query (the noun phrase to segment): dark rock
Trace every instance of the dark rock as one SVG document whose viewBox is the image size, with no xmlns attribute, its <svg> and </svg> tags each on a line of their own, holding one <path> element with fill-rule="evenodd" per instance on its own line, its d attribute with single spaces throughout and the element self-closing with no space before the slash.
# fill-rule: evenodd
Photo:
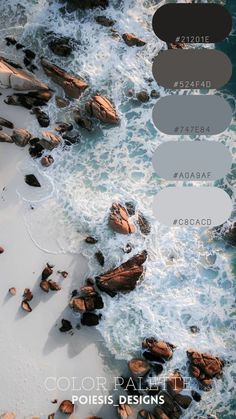
<svg viewBox="0 0 236 419">
<path fill-rule="evenodd" d="M 168 360 L 172 358 L 173 354 L 173 350 L 175 346 L 167 342 L 163 341 L 159 341 L 152 337 L 151 338 L 147 338 L 143 341 L 142 346 L 144 349 L 148 349 L 151 353 L 152 355 L 157 356 L 157 359 L 162 358 L 166 360 Z"/>
<path fill-rule="evenodd" d="M 136 46 L 137 47 L 141 47 L 146 45 L 146 42 L 143 40 L 135 36 L 134 34 L 130 33 L 126 33 L 122 35 L 122 37 L 125 43 L 130 47 Z"/>
<path fill-rule="evenodd" d="M 163 364 L 164 363 L 165 363 L 164 359 L 160 357 L 155 354 L 152 354 L 152 353 L 148 351 L 144 351 L 142 354 L 144 358 L 152 362 L 158 362 Z"/>
<path fill-rule="evenodd" d="M 139 101 L 143 103 L 144 103 L 148 102 L 150 98 L 148 93 L 146 92 L 148 91 L 140 91 L 136 96 Z"/>
<path fill-rule="evenodd" d="M 142 359 L 133 359 L 128 362 L 128 367 L 130 371 L 134 377 L 142 377 L 146 375 L 150 370 L 151 368 L 150 364 L 146 361 Z"/>
<path fill-rule="evenodd" d="M 94 313 L 88 312 L 86 312 L 82 314 L 81 324 L 87 326 L 95 326 L 99 324 L 99 319 L 100 321 L 101 316 Z"/>
<path fill-rule="evenodd" d="M 118 124 L 119 122 L 119 117 L 117 112 L 114 106 L 111 102 L 110 100 L 105 97 L 100 95 L 95 95 L 86 105 L 86 109 L 89 114 L 93 117 L 99 120 L 104 123 L 111 124 Z"/>
<path fill-rule="evenodd" d="M 165 412 L 158 406 L 155 409 L 155 419 L 170 419 L 173 417 L 171 416 L 172 417 L 167 416 Z"/>
<path fill-rule="evenodd" d="M 183 43 L 179 43 L 173 42 L 175 43 L 167 43 L 168 49 L 185 49 L 189 48 L 187 46 L 187 44 Z"/>
<path fill-rule="evenodd" d="M 173 392 L 178 394 L 179 393 L 185 388 L 185 385 L 184 380 L 179 371 L 175 370 L 177 371 L 175 371 L 171 373 L 170 374 L 167 381 L 167 388 L 171 395 Z"/>
<path fill-rule="evenodd" d="M 4 253 L 4 249 L 1 245 L 0 248 L 0 254 Z"/>
<path fill-rule="evenodd" d="M 14 124 L 13 123 L 9 121 L 4 118 L 0 117 L 0 125 L 10 129 L 13 129 L 14 128 Z"/>
<path fill-rule="evenodd" d="M 54 158 L 50 155 L 46 155 L 48 156 L 43 156 L 41 160 L 41 162 L 42 166 L 47 167 L 51 166 L 54 162 Z"/>
<path fill-rule="evenodd" d="M 79 110 L 76 110 L 74 113 L 74 119 L 77 124 L 82 128 L 87 129 L 85 130 L 91 131 L 92 129 L 92 121 L 88 118 L 82 116 Z"/>
<path fill-rule="evenodd" d="M 108 0 L 67 0 L 68 5 L 72 7 L 71 11 L 72 10 L 81 9 L 90 9 L 98 7 L 104 8 L 108 7 L 109 3 Z"/>
<path fill-rule="evenodd" d="M 14 129 L 11 137 L 12 137 L 13 142 L 18 146 L 21 147 L 23 147 L 27 145 L 32 137 L 31 133 L 25 129 L 20 129 L 20 128 L 18 129 Z"/>
<path fill-rule="evenodd" d="M 152 370 L 154 371 L 155 375 L 160 375 L 163 371 L 163 366 L 161 364 L 155 363 L 156 364 L 152 364 Z"/>
<path fill-rule="evenodd" d="M 28 109 L 32 109 L 32 107 L 37 106 L 45 106 L 47 103 L 51 98 L 53 94 L 54 93 L 50 90 L 43 90 L 39 92 L 17 93 L 13 94 L 15 95 L 9 96 L 8 96 L 6 100 L 4 102 L 9 105 L 23 106 L 24 107 Z"/>
<path fill-rule="evenodd" d="M 163 411 L 167 416 L 168 417 L 172 419 L 177 419 L 181 416 L 182 412 L 179 406 L 178 405 L 168 393 L 164 391 L 159 392 L 159 396 L 163 396 L 164 400 L 164 404 L 161 405 L 161 411 Z M 155 414 L 158 418 L 158 414 L 160 415 L 156 409 L 155 407 Z"/>
<path fill-rule="evenodd" d="M 31 60 L 30 60 L 26 57 L 24 57 L 23 61 L 25 66 L 27 67 L 30 66 L 31 62 Z"/>
<path fill-rule="evenodd" d="M 129 215 L 125 207 L 118 203 L 113 203 L 111 209 L 110 208 L 109 222 L 109 226 L 116 232 L 122 234 L 130 234 L 135 232 L 135 227 L 133 223 L 129 221 Z"/>
<path fill-rule="evenodd" d="M 80 141 L 80 136 L 78 134 L 74 134 L 70 132 L 67 132 L 62 134 L 62 137 L 65 141 L 65 145 L 70 146 L 74 144 L 78 144 Z"/>
<path fill-rule="evenodd" d="M 236 222 L 234 222 L 224 234 L 224 237 L 227 242 L 228 240 L 228 243 L 234 246 L 236 245 Z"/>
<path fill-rule="evenodd" d="M 195 351 L 192 349 L 187 350 L 187 354 L 190 364 L 190 372 L 194 377 L 198 379 L 203 386 L 211 386 L 213 378 L 220 378 L 223 372 L 224 362 L 219 358 L 208 353 L 203 353 Z"/>
<path fill-rule="evenodd" d="M 197 392 L 194 390 L 192 390 L 191 393 L 192 397 L 194 401 L 199 402 L 201 401 L 201 395 Z"/>
<path fill-rule="evenodd" d="M 40 126 L 43 127 L 48 127 L 50 124 L 50 120 L 48 115 L 43 111 L 39 108 L 35 107 L 34 109 L 33 107 L 33 113 L 35 114 Z"/>
<path fill-rule="evenodd" d="M 32 300 L 33 298 L 33 294 L 29 288 L 25 288 L 23 296 L 25 301 L 29 301 L 28 302 Z"/>
<path fill-rule="evenodd" d="M 96 244 L 98 241 L 96 238 L 89 236 L 85 239 L 85 241 L 86 243 L 91 244 Z"/>
<path fill-rule="evenodd" d="M 73 125 L 68 123 L 59 123 L 55 129 L 57 132 L 62 133 L 66 132 L 74 130 L 73 129 Z"/>
<path fill-rule="evenodd" d="M 95 257 L 100 265 L 103 266 L 104 266 L 105 262 L 105 260 L 104 256 L 101 251 L 99 251 L 95 253 Z"/>
<path fill-rule="evenodd" d="M 48 77 L 50 77 L 56 84 L 60 85 L 68 96 L 76 99 L 80 97 L 83 92 L 88 86 L 88 85 L 85 81 L 78 77 L 70 74 L 54 64 L 42 58 L 41 63 L 43 68 Z"/>
<path fill-rule="evenodd" d="M 97 23 L 101 25 L 106 27 L 110 27 L 115 26 L 113 25 L 117 22 L 113 20 L 108 18 L 107 17 L 102 15 L 103 16 L 97 16 L 95 19 Z"/>
<path fill-rule="evenodd" d="M 51 274 L 52 276 L 53 271 L 53 267 L 47 263 L 46 267 L 43 269 L 41 277 L 42 277 L 42 280 L 46 280 Z"/>
<path fill-rule="evenodd" d="M 132 249 L 132 245 L 128 243 L 127 243 L 125 247 L 123 249 L 124 253 L 128 254 L 131 253 Z"/>
<path fill-rule="evenodd" d="M 18 50 L 19 50 L 25 47 L 24 45 L 18 42 L 17 41 L 16 48 Z"/>
<path fill-rule="evenodd" d="M 49 283 L 46 279 L 42 279 L 44 280 L 41 280 L 40 284 L 40 288 L 45 292 L 48 293 L 50 289 L 49 284 Z"/>
<path fill-rule="evenodd" d="M 189 396 L 188 395 L 176 394 L 174 397 L 174 399 L 178 404 L 181 408 L 186 409 L 189 407 L 192 401 L 192 398 Z"/>
<path fill-rule="evenodd" d="M 200 328 L 198 326 L 194 325 L 193 326 L 189 326 L 191 327 L 189 328 L 192 333 L 194 334 L 198 334 L 200 332 Z"/>
<path fill-rule="evenodd" d="M 106 273 L 96 277 L 96 283 L 99 289 L 105 292 L 113 298 L 118 292 L 126 293 L 132 291 L 135 287 L 138 281 L 141 277 L 144 271 L 143 265 L 147 258 L 147 252 L 143 251 L 142 253 L 136 255 L 131 258 L 126 262 L 122 264 L 118 267 Z"/>
<path fill-rule="evenodd" d="M 70 102 L 69 100 L 58 96 L 55 97 L 56 104 L 58 108 L 64 108 L 68 106 L 69 106 Z"/>
<path fill-rule="evenodd" d="M 94 286 L 93 285 L 89 285 L 81 288 L 79 294 L 77 291 L 75 296 L 71 299 L 70 303 L 70 307 L 76 312 L 85 313 L 83 312 L 93 311 L 97 309 L 102 309 L 104 306 L 102 298 L 95 290 Z"/>
<path fill-rule="evenodd" d="M 42 156 L 44 149 L 44 147 L 40 144 L 39 143 L 40 139 L 37 139 L 37 143 L 35 140 L 35 143 L 32 144 L 29 149 L 29 154 L 34 158 L 38 158 Z"/>
<path fill-rule="evenodd" d="M 27 59 L 31 61 L 36 58 L 36 54 L 31 50 L 29 49 L 25 49 L 24 52 Z"/>
<path fill-rule="evenodd" d="M 140 394 L 139 389 L 138 391 L 138 386 L 131 377 L 127 378 L 125 377 L 121 377 L 120 384 L 123 389 L 130 395 L 135 396 L 135 395 L 139 396 Z"/>
<path fill-rule="evenodd" d="M 61 142 L 61 138 L 57 135 L 52 132 L 48 131 L 44 131 L 43 133 L 43 137 L 39 142 L 40 145 L 45 149 L 49 150 L 53 150 L 54 148 L 58 147 Z"/>
<path fill-rule="evenodd" d="M 133 409 L 127 404 L 119 404 L 118 409 L 117 407 L 117 412 L 120 419 L 128 419 L 131 415 L 132 417 L 133 411 Z"/>
<path fill-rule="evenodd" d="M 150 224 L 144 215 L 140 212 L 138 214 L 138 220 L 137 220 L 140 230 L 142 234 L 146 235 L 150 234 L 151 230 L 151 226 Z"/>
<path fill-rule="evenodd" d="M 1 142 L 4 143 L 13 143 L 13 141 L 10 135 L 7 134 L 3 132 L 0 132 L 0 144 Z"/>
<path fill-rule="evenodd" d="M 52 52 L 57 55 L 61 57 L 68 57 L 71 53 L 73 49 L 73 45 L 72 40 L 68 37 L 61 37 L 59 38 L 55 38 L 50 41 L 48 45 Z"/>
<path fill-rule="evenodd" d="M 5 36 L 6 44 L 7 46 L 14 45 L 16 45 L 17 41 L 15 38 L 16 37 L 10 36 L 6 37 Z"/>
<path fill-rule="evenodd" d="M 126 201 L 125 206 L 128 212 L 129 216 L 131 216 L 135 215 L 136 210 L 135 209 L 135 204 L 132 202 L 127 202 Z"/>
<path fill-rule="evenodd" d="M 60 331 L 64 333 L 69 331 L 72 330 L 72 326 L 71 322 L 65 319 L 62 319 L 61 322 L 62 326 L 59 329 Z"/>
<path fill-rule="evenodd" d="M 28 175 L 26 175 L 25 178 L 25 183 L 29 185 L 30 186 L 37 187 L 41 187 L 41 185 L 35 176 L 36 175 L 30 174 Z"/>
<path fill-rule="evenodd" d="M 152 90 L 150 95 L 152 99 L 153 98 L 159 98 L 160 96 L 160 95 L 156 90 Z"/>
</svg>

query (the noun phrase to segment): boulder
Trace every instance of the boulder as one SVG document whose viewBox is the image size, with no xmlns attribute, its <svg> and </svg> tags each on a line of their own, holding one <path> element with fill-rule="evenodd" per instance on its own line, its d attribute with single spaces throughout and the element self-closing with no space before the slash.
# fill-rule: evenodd
<svg viewBox="0 0 236 419">
<path fill-rule="evenodd" d="M 25 175 L 25 183 L 29 185 L 29 186 L 36 187 L 41 187 L 41 185 L 38 180 L 35 176 L 34 174 L 27 174 L 29 175 Z"/>
<path fill-rule="evenodd" d="M 135 232 L 135 227 L 133 223 L 129 221 L 129 215 L 125 207 L 118 203 L 113 203 L 110 211 L 109 220 L 109 226 L 116 232 L 122 234 L 130 234 Z"/>
<path fill-rule="evenodd" d="M 134 377 L 142 377 L 144 376 L 150 371 L 151 367 L 149 363 L 145 360 L 141 359 L 133 359 L 128 362 L 128 367 L 130 371 Z"/>
<path fill-rule="evenodd" d="M 95 257 L 99 264 L 103 267 L 105 263 L 105 259 L 103 253 L 100 251 L 99 251 L 95 253 Z"/>
<path fill-rule="evenodd" d="M 138 37 L 131 33 L 126 33 L 122 35 L 122 37 L 125 43 L 130 47 L 136 46 L 137 47 L 141 47 L 146 45 L 146 42 Z"/>
<path fill-rule="evenodd" d="M 94 313 L 90 312 L 84 312 L 81 319 L 81 324 L 85 326 L 89 326 L 89 327 L 93 326 L 97 326 L 101 317 L 101 315 L 98 315 Z"/>
<path fill-rule="evenodd" d="M 91 244 L 95 244 L 99 241 L 97 239 L 91 236 L 88 236 L 85 240 L 86 243 Z"/>
<path fill-rule="evenodd" d="M 36 107 L 34 108 L 33 109 L 33 113 L 35 114 L 40 126 L 43 127 L 48 127 L 50 124 L 50 120 L 48 115 L 43 111 L 40 108 Z"/>
<path fill-rule="evenodd" d="M 143 348 L 148 350 L 153 356 L 157 357 L 157 361 L 160 358 L 167 360 L 171 359 L 173 355 L 173 349 L 176 347 L 168 342 L 156 340 L 155 338 L 151 337 L 147 338 L 143 341 L 142 346 Z"/>
<path fill-rule="evenodd" d="M 109 2 L 108 0 L 67 0 L 68 7 L 69 5 L 71 10 L 75 9 L 73 10 L 80 9 L 92 9 L 98 7 L 104 8 L 104 10 L 107 6 L 108 8 Z"/>
<path fill-rule="evenodd" d="M 11 287 L 9 290 L 9 292 L 12 296 L 16 295 L 16 288 L 15 287 Z"/>
<path fill-rule="evenodd" d="M 79 293 L 76 297 L 71 299 L 70 303 L 70 307 L 76 312 L 85 313 L 83 312 L 93 311 L 97 309 L 102 309 L 104 306 L 102 298 L 96 291 L 94 287 L 92 285 L 90 286 L 86 286 L 81 288 Z"/>
<path fill-rule="evenodd" d="M 57 37 L 55 36 L 48 44 L 48 45 L 50 49 L 54 54 L 59 56 L 62 57 L 68 57 L 71 53 L 73 50 L 73 41 L 68 37 Z"/>
<path fill-rule="evenodd" d="M 85 81 L 78 77 L 70 74 L 65 71 L 59 67 L 43 58 L 42 57 L 41 62 L 42 66 L 44 70 L 48 77 L 49 77 L 57 84 L 62 87 L 66 94 L 67 95 L 72 98 L 78 99 L 86 88 L 88 87 L 88 85 Z"/>
<path fill-rule="evenodd" d="M 12 129 L 14 128 L 14 124 L 13 123 L 9 121 L 4 118 L 0 117 L 0 126 L 3 126 L 7 128 Z"/>
<path fill-rule="evenodd" d="M 56 104 L 58 108 L 64 108 L 68 106 L 69 106 L 70 102 L 68 99 L 63 98 L 59 96 L 56 96 L 55 98 Z"/>
<path fill-rule="evenodd" d="M 114 20 L 110 19 L 103 15 L 99 16 L 98 15 L 95 19 L 96 22 L 101 25 L 106 27 L 110 27 L 114 26 L 114 25 L 116 22 Z"/>
<path fill-rule="evenodd" d="M 62 319 L 61 322 L 61 327 L 59 328 L 60 332 L 64 333 L 72 330 L 72 325 L 70 321 L 65 319 Z"/>
<path fill-rule="evenodd" d="M 51 291 L 57 291 L 61 290 L 61 286 L 56 282 L 52 280 L 48 280 L 49 287 Z"/>
<path fill-rule="evenodd" d="M 48 86 L 37 79 L 25 70 L 17 69 L 12 66 L 2 57 L 0 57 L 0 87 L 7 88 L 11 88 L 15 90 L 26 91 L 35 91 L 48 89 Z"/>
<path fill-rule="evenodd" d="M 118 114 L 114 106 L 111 102 L 110 100 L 105 97 L 100 95 L 95 95 L 86 105 L 86 109 L 89 114 L 93 117 L 99 120 L 104 123 L 111 124 L 117 124 L 119 123 L 119 119 Z"/>
<path fill-rule="evenodd" d="M 179 419 L 182 414 L 181 408 L 178 405 L 174 400 L 167 392 L 163 391 L 162 390 L 159 394 L 159 397 L 163 396 L 164 402 L 164 404 L 162 404 L 160 410 L 165 413 L 166 416 L 171 419 Z M 157 409 L 156 407 L 154 412 L 156 417 L 159 418 L 163 419 L 166 417 L 165 416 L 161 416 Z M 158 415 L 159 413 L 159 417 Z"/>
<path fill-rule="evenodd" d="M 71 415 L 74 411 L 74 406 L 70 400 L 65 400 L 60 404 L 59 408 L 60 412 L 66 414 Z"/>
<path fill-rule="evenodd" d="M 170 372 L 167 382 L 167 388 L 170 393 L 172 393 L 173 392 L 178 394 L 179 393 L 185 388 L 185 385 L 184 380 L 179 371 L 178 372 L 177 370 L 171 373 Z"/>
<path fill-rule="evenodd" d="M 140 212 L 138 214 L 138 218 L 137 222 L 139 226 L 140 230 L 142 234 L 146 235 L 150 234 L 151 230 L 151 226 L 149 222 L 144 215 Z"/>
<path fill-rule="evenodd" d="M 51 274 L 52 276 L 53 270 L 53 266 L 51 266 L 51 265 L 47 263 L 45 268 L 44 268 L 42 272 L 41 277 L 42 280 L 46 280 Z"/>
<path fill-rule="evenodd" d="M 32 312 L 32 309 L 27 300 L 23 300 L 21 304 L 21 308 L 25 311 L 28 312 Z"/>
<path fill-rule="evenodd" d="M 20 147 L 25 147 L 29 142 L 32 137 L 31 133 L 25 129 L 20 129 L 14 129 L 12 135 L 12 139 L 15 144 Z"/>
<path fill-rule="evenodd" d="M 117 412 L 120 419 L 126 419 L 130 417 L 133 413 L 133 409 L 127 404 L 119 404 L 118 409 L 117 407 Z"/>
<path fill-rule="evenodd" d="M 54 163 L 54 158 L 50 155 L 46 155 L 48 156 L 43 156 L 41 159 L 41 165 L 45 167 L 49 167 L 50 166 Z"/>
<path fill-rule="evenodd" d="M 61 142 L 61 138 L 55 134 L 49 131 L 44 131 L 42 135 L 43 135 L 43 137 L 39 142 L 39 143 L 43 148 L 48 150 L 52 150 L 57 147 Z"/>
<path fill-rule="evenodd" d="M 3 132 L 0 132 L 0 144 L 1 142 L 4 143 L 13 143 L 13 141 L 10 135 L 7 134 Z"/>
<path fill-rule="evenodd" d="M 204 353 L 198 352 L 192 349 L 187 350 L 187 354 L 190 364 L 190 372 L 194 377 L 198 379 L 203 386 L 210 386 L 213 378 L 220 378 L 223 372 L 224 362 L 218 357 L 212 355 L 208 353 Z"/>
<path fill-rule="evenodd" d="M 139 101 L 143 103 L 145 103 L 149 101 L 150 100 L 149 93 L 148 95 L 147 91 L 141 91 L 137 93 L 136 96 Z"/>
<path fill-rule="evenodd" d="M 48 89 L 49 90 L 42 90 L 37 92 L 19 93 L 15 93 L 14 95 L 8 96 L 6 100 L 4 102 L 9 105 L 22 106 L 26 108 L 27 109 L 32 109 L 32 107 L 37 106 L 45 106 L 50 99 L 51 99 L 53 95 L 52 91 Z"/>
<path fill-rule="evenodd" d="M 132 291 L 135 287 L 138 281 L 141 277 L 144 271 L 143 265 L 147 258 L 147 252 L 143 251 L 142 253 L 136 255 L 131 258 L 126 262 L 122 264 L 118 267 L 106 273 L 96 277 L 96 283 L 99 289 L 105 292 L 113 298 L 118 292 L 125 293 Z"/>
<path fill-rule="evenodd" d="M 74 113 L 74 119 L 77 124 L 82 128 L 87 129 L 85 130 L 91 131 L 92 129 L 92 121 L 90 119 L 83 116 L 82 116 L 80 111 L 78 110 L 77 109 Z"/>
</svg>

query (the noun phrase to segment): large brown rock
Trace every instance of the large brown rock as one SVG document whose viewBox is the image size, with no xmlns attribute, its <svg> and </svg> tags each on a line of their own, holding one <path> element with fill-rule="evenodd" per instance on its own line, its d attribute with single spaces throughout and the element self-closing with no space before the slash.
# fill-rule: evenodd
<svg viewBox="0 0 236 419">
<path fill-rule="evenodd" d="M 15 90 L 23 91 L 27 91 L 31 90 L 34 91 L 48 89 L 48 86 L 35 78 L 33 75 L 24 70 L 17 69 L 12 66 L 2 57 L 0 57 L 0 87 L 7 88 L 11 88 Z"/>
<path fill-rule="evenodd" d="M 146 42 L 138 37 L 131 33 L 126 33 L 122 35 L 122 37 L 125 43 L 130 47 L 136 46 L 137 47 L 141 47 L 146 45 Z"/>
<path fill-rule="evenodd" d="M 53 133 L 53 132 L 48 131 L 44 131 L 43 133 L 43 137 L 39 142 L 40 145 L 44 148 L 50 150 L 52 150 L 57 147 L 61 142 L 61 138 Z"/>
<path fill-rule="evenodd" d="M 72 75 L 68 73 L 59 67 L 43 58 L 42 57 L 41 62 L 42 66 L 45 72 L 56 84 L 60 85 L 68 96 L 76 99 L 80 97 L 82 93 L 88 86 L 88 84 L 83 80 L 77 76 Z"/>
<path fill-rule="evenodd" d="M 142 359 L 133 359 L 128 362 L 128 367 L 130 371 L 134 377 L 142 377 L 146 375 L 150 370 L 151 368 L 150 364 L 146 361 Z"/>
<path fill-rule="evenodd" d="M 159 341 L 152 337 L 145 339 L 142 344 L 142 347 L 148 350 L 150 353 L 158 358 L 162 358 L 166 360 L 168 360 L 172 358 L 173 354 L 174 345 L 164 341 Z"/>
<path fill-rule="evenodd" d="M 119 117 L 117 112 L 114 106 L 111 102 L 110 100 L 105 97 L 100 95 L 95 95 L 86 105 L 86 109 L 90 115 L 90 116 L 94 117 L 104 123 L 111 124 L 118 124 L 119 122 Z"/>
<path fill-rule="evenodd" d="M 76 312 L 85 313 L 83 312 L 93 311 L 97 309 L 102 309 L 104 305 L 103 302 L 102 297 L 96 292 L 94 287 L 92 286 L 86 286 L 82 288 L 81 287 L 79 295 L 71 299 L 70 303 L 70 307 Z"/>
<path fill-rule="evenodd" d="M 126 262 L 122 264 L 118 267 L 106 273 L 96 277 L 96 283 L 99 289 L 105 292 L 113 298 L 118 292 L 125 293 L 132 291 L 135 287 L 138 281 L 141 277 L 144 271 L 143 265 L 147 258 L 147 252 L 143 251 L 142 253 L 136 255 L 131 258 Z"/>
<path fill-rule="evenodd" d="M 13 141 L 17 146 L 22 147 L 26 146 L 29 142 L 32 137 L 31 133 L 25 129 L 15 129 L 13 130 L 12 139 Z"/>
<path fill-rule="evenodd" d="M 190 349 L 186 352 L 190 362 L 190 371 L 192 375 L 196 378 L 205 386 L 211 385 L 213 378 L 220 378 L 223 372 L 224 362 L 218 357 L 212 355 L 208 353 L 204 353 L 198 352 L 192 349 Z"/>
<path fill-rule="evenodd" d="M 64 413 L 65 414 L 72 414 L 74 411 L 74 406 L 70 400 L 65 400 L 60 404 L 59 408 L 60 412 Z"/>
<path fill-rule="evenodd" d="M 122 234 L 127 234 L 134 233 L 135 231 L 135 227 L 133 223 L 129 221 L 129 215 L 125 207 L 118 203 L 113 203 L 113 204 L 110 211 L 109 220 L 109 224 L 112 229 L 116 232 Z"/>
</svg>

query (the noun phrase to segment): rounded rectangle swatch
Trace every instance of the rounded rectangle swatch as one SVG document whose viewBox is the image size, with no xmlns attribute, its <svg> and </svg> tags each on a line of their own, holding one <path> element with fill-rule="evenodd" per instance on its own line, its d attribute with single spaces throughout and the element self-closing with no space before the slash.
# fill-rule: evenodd
<svg viewBox="0 0 236 419">
<path fill-rule="evenodd" d="M 207 227 L 209 228 L 223 224 L 230 216 L 233 208 L 232 201 L 228 194 L 222 189 L 215 187 L 169 187 L 163 189 L 154 197 L 153 204 L 153 214 L 161 224 L 169 226 L 179 227 L 184 226 Z"/>
<path fill-rule="evenodd" d="M 230 33 L 232 28 L 232 18 L 230 14 L 224 6 L 217 4 L 210 3 L 208 4 L 184 4 L 177 3 L 173 4 L 167 4 L 158 8 L 153 17 L 153 29 L 158 38 L 168 43 L 178 42 L 179 43 L 214 43 L 223 41 Z"/>
<path fill-rule="evenodd" d="M 230 105 L 223 97 L 215 95 L 168 95 L 158 100 L 153 109 L 153 121 L 156 127 L 162 132 L 168 135 L 216 135 L 226 130 L 230 125 L 232 118 L 232 111 Z"/>
<path fill-rule="evenodd" d="M 193 49 L 183 50 L 179 49 L 175 50 L 171 50 L 161 51 L 154 61 L 152 70 L 154 77 L 158 84 L 166 88 L 173 89 L 218 89 L 226 84 L 230 79 L 232 75 L 232 64 L 228 56 L 223 52 L 211 49 Z"/>
<path fill-rule="evenodd" d="M 167 180 L 184 181 L 201 181 L 214 180 L 222 178 L 230 171 L 232 163 L 232 155 L 226 146 L 220 142 L 212 141 L 197 141 L 169 141 L 160 145 L 156 150 L 153 156 L 153 166 L 159 176 Z"/>
</svg>

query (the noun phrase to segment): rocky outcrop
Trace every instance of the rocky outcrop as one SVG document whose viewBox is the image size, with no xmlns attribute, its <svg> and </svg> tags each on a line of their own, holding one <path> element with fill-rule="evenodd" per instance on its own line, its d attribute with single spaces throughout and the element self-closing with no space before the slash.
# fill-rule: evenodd
<svg viewBox="0 0 236 419">
<path fill-rule="evenodd" d="M 147 349 L 154 357 L 155 359 L 155 356 L 159 362 L 159 358 L 163 359 L 164 360 L 169 360 L 171 359 L 173 355 L 173 351 L 175 347 L 175 346 L 167 342 L 163 341 L 156 340 L 155 338 L 151 337 L 145 339 L 142 344 L 143 349 Z"/>
<path fill-rule="evenodd" d="M 13 130 L 12 137 L 13 142 L 18 146 L 21 147 L 25 147 L 29 142 L 32 137 L 31 133 L 25 129 L 19 129 L 21 128 Z"/>
<path fill-rule="evenodd" d="M 41 61 L 42 66 L 44 70 L 48 77 L 49 77 L 57 84 L 62 87 L 67 96 L 71 97 L 76 99 L 80 97 L 83 92 L 88 86 L 88 85 L 85 81 L 78 77 L 70 74 L 54 64 L 42 58 Z"/>
<path fill-rule="evenodd" d="M 35 78 L 34 76 L 26 71 L 12 67 L 3 57 L 0 57 L 0 87 L 7 88 L 11 88 L 15 90 L 26 91 L 32 90 L 33 91 L 44 90 L 48 89 L 48 86 Z"/>
<path fill-rule="evenodd" d="M 146 42 L 138 37 L 131 33 L 126 33 L 122 35 L 122 37 L 125 43 L 130 47 L 136 46 L 137 47 L 141 47 L 146 45 Z"/>
<path fill-rule="evenodd" d="M 211 386 L 213 378 L 220 378 L 223 372 L 224 362 L 219 358 L 208 353 L 203 353 L 195 351 L 192 349 L 187 350 L 187 354 L 190 364 L 189 369 L 191 374 L 204 386 Z"/>
<path fill-rule="evenodd" d="M 105 292 L 113 298 L 117 293 L 126 293 L 132 291 L 135 287 L 138 281 L 141 277 L 144 271 L 143 265 L 147 258 L 147 252 L 143 251 L 142 253 L 136 255 L 131 258 L 126 262 L 122 264 L 118 267 L 106 273 L 96 277 L 96 283 L 99 289 Z"/>
<path fill-rule="evenodd" d="M 53 132 L 48 131 L 44 131 L 43 133 L 43 137 L 39 142 L 39 143 L 43 148 L 48 150 L 52 150 L 58 146 L 61 142 L 61 138 L 53 133 Z"/>
<path fill-rule="evenodd" d="M 119 119 L 118 114 L 114 106 L 111 102 L 110 100 L 105 97 L 100 95 L 95 95 L 86 105 L 86 109 L 90 116 L 95 118 L 99 120 L 104 123 L 111 124 L 117 124 L 119 123 Z"/>
<path fill-rule="evenodd" d="M 129 216 L 128 212 L 125 207 L 118 203 L 113 203 L 110 211 L 109 220 L 109 226 L 116 232 L 122 234 L 130 234 L 135 232 L 135 227 L 133 223 L 129 220 Z"/>
<path fill-rule="evenodd" d="M 107 0 L 67 0 L 67 4 L 74 9 L 90 9 L 98 7 L 104 8 L 108 7 L 109 3 L 109 1 Z"/>
<path fill-rule="evenodd" d="M 17 93 L 6 98 L 5 103 L 9 105 L 22 106 L 26 108 L 27 109 L 32 109 L 32 107 L 37 106 L 45 106 L 50 99 L 52 98 L 53 94 L 52 90 L 46 89 L 48 90 L 43 90 L 36 92 L 21 93 Z"/>
<path fill-rule="evenodd" d="M 73 310 L 73 311 L 82 313 L 90 311 L 93 311 L 97 309 L 102 309 L 104 306 L 102 298 L 95 290 L 96 289 L 92 286 L 85 286 L 80 289 L 80 293 L 76 297 L 72 298 L 70 302 L 70 306 Z"/>
</svg>

